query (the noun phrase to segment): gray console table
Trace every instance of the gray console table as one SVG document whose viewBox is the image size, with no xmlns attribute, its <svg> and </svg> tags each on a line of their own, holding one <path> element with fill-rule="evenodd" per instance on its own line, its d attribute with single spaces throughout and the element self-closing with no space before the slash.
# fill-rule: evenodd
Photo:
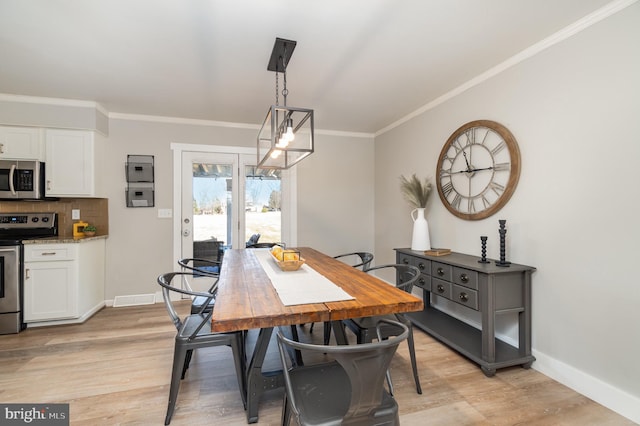
<svg viewBox="0 0 640 426">
<path fill-rule="evenodd" d="M 405 248 L 395 249 L 397 262 L 416 266 L 422 271 L 417 286 L 423 290 L 424 310 L 405 314 L 416 326 L 478 364 L 486 376 L 492 377 L 499 368 L 517 365 L 529 368 L 535 359 L 531 353 L 531 274 L 535 271 L 534 267 L 516 264 L 505 267 L 496 266 L 493 260 L 488 263 L 478 263 L 480 258 L 455 252 L 444 256 L 425 256 L 422 251 L 415 251 Z M 439 310 L 431 304 L 431 297 L 436 295 L 445 298 L 473 310 L 481 312 L 481 326 L 480 330 Z M 517 313 L 518 321 L 518 348 L 495 338 L 495 318 L 497 314 Z"/>
</svg>

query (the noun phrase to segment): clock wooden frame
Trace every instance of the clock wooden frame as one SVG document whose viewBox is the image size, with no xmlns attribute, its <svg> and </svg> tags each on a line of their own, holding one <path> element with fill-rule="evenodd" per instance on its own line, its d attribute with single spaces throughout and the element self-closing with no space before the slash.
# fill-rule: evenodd
<svg viewBox="0 0 640 426">
<path fill-rule="evenodd" d="M 437 167 L 436 185 L 440 199 L 446 208 L 457 217 L 467 220 L 480 220 L 491 216 L 500 210 L 509 200 L 513 194 L 517 185 L 521 170 L 520 151 L 514 135 L 504 126 L 494 121 L 488 120 L 476 120 L 463 125 L 453 132 L 444 145 L 438 159 Z M 489 201 L 484 195 L 488 190 L 488 188 L 476 195 L 463 196 L 453 187 L 453 174 L 464 174 L 468 177 L 469 187 L 474 177 L 482 175 L 477 173 L 491 173 L 488 186 L 493 183 L 497 173 L 504 173 L 508 171 L 509 175 L 505 185 L 494 185 L 499 191 L 494 190 L 496 198 Z M 480 143 L 475 142 L 475 129 L 488 129 L 485 133 L 485 140 L 490 131 L 496 135 L 498 142 L 496 152 L 506 148 L 508 152 L 509 163 L 496 163 L 496 153 L 484 145 L 484 140 Z M 492 165 L 480 168 L 470 165 L 465 152 L 467 147 L 471 147 L 475 144 L 484 148 L 483 152 L 488 153 L 491 159 Z M 462 153 L 467 166 L 467 170 L 454 171 L 450 170 L 454 161 L 449 154 L 452 148 L 456 151 L 456 158 Z M 460 198 L 464 198 L 467 202 L 465 211 L 459 207 L 462 205 Z M 466 135 L 466 143 L 460 142 L 460 138 Z M 472 136 L 469 138 L 470 131 Z"/>
</svg>

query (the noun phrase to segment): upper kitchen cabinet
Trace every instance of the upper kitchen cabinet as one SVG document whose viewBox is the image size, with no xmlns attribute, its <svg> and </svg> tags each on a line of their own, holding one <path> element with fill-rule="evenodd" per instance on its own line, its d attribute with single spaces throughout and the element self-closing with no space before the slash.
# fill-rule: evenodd
<svg viewBox="0 0 640 426">
<path fill-rule="evenodd" d="M 34 160 L 45 161 L 45 150 L 43 136 L 43 130 L 38 128 L 20 127 L 0 126 L 0 159 L 21 160 Z"/>
<path fill-rule="evenodd" d="M 82 131 L 45 129 L 46 153 L 45 164 L 46 186 L 46 197 L 89 197 L 100 196 L 96 183 L 96 176 L 99 176 L 95 161 L 100 147 L 96 145 L 96 135 L 90 131 Z"/>
</svg>

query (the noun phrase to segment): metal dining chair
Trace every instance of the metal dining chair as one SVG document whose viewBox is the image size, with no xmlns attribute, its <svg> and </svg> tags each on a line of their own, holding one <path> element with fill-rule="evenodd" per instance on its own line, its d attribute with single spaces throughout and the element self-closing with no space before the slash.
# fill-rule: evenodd
<svg viewBox="0 0 640 426">
<path fill-rule="evenodd" d="M 215 295 L 221 266 L 220 262 L 207 259 L 197 258 L 185 258 L 177 260 L 183 271 L 191 271 L 193 274 L 193 278 L 210 277 L 216 278 L 212 282 L 211 286 L 206 292 Z M 208 312 L 212 310 L 215 302 L 215 298 L 195 296 L 197 297 L 192 297 L 191 314 Z M 188 290 L 193 291 L 190 280 L 184 276 L 183 283 Z"/>
<path fill-rule="evenodd" d="M 386 326 L 377 331 L 376 326 L 380 320 L 384 318 L 398 321 L 406 325 L 409 331 L 408 340 L 409 351 L 416 388 L 418 394 L 422 394 L 422 391 L 418 374 L 412 323 L 404 314 L 398 313 L 398 314 L 357 318 L 344 320 L 342 322 L 344 326 L 352 331 L 357 336 L 357 344 L 371 342 L 374 337 L 378 336 L 378 331 L 382 332 L 382 339 L 394 331 Z M 412 265 L 400 264 L 389 264 L 372 267 L 368 269 L 366 273 L 371 273 L 379 271 L 395 269 L 396 277 L 396 287 L 405 291 L 411 293 L 413 286 L 420 277 L 420 270 L 416 267 Z M 393 387 L 390 374 L 388 373 L 388 379 L 390 391 L 393 395 Z"/>
<path fill-rule="evenodd" d="M 203 312 L 188 315 L 184 318 L 180 318 L 171 299 L 171 292 L 175 292 L 193 297 L 202 297 L 206 299 L 213 299 L 213 293 L 198 292 L 182 288 L 181 284 L 173 282 L 177 279 L 194 277 L 192 272 L 171 272 L 158 276 L 157 281 L 162 288 L 163 299 L 169 315 L 177 330 L 174 347 L 174 353 L 168 405 L 165 421 L 165 425 L 169 424 L 174 412 L 181 379 L 184 379 L 187 370 L 194 350 L 200 348 L 218 346 L 230 346 L 232 350 L 238 384 L 243 404 L 246 409 L 246 381 L 245 377 L 246 365 L 244 338 L 243 332 L 215 333 L 211 331 L 211 319 L 213 311 Z"/>
<path fill-rule="evenodd" d="M 374 258 L 374 254 L 367 252 L 354 252 L 352 253 L 347 253 L 335 256 L 334 255 L 334 259 L 338 259 L 342 261 L 347 261 L 352 260 L 349 264 L 355 268 L 359 268 L 366 272 L 370 267 L 370 265 Z"/>
<path fill-rule="evenodd" d="M 334 259 L 337 259 L 349 264 L 355 268 L 359 268 L 366 272 L 370 267 L 370 265 L 374 258 L 374 254 L 367 252 L 352 252 L 334 256 Z M 331 332 L 331 322 L 324 322 L 323 326 L 324 338 L 324 343 L 325 345 L 329 344 Z M 311 332 L 313 332 L 314 324 L 312 323 L 309 330 Z"/>
<path fill-rule="evenodd" d="M 321 345 L 298 342 L 287 338 L 278 332 L 277 337 L 280 356 L 284 371 L 285 393 L 283 402 L 282 425 L 287 426 L 293 416 L 299 425 L 359 425 L 363 426 L 378 425 L 399 425 L 398 406 L 392 395 L 385 390 L 384 382 L 386 373 L 399 344 L 407 338 L 409 331 L 406 325 L 383 318 L 378 326 L 378 331 L 383 326 L 389 330 L 386 340 L 380 334 L 378 342 L 358 345 Z M 286 348 L 310 353 L 308 359 L 314 354 L 319 363 L 298 366 L 292 363 Z M 327 355 L 334 361 L 326 361 Z"/>
</svg>

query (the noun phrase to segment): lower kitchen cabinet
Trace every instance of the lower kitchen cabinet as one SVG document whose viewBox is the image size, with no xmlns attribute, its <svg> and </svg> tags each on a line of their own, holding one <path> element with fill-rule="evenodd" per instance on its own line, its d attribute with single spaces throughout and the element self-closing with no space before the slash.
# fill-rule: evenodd
<svg viewBox="0 0 640 426">
<path fill-rule="evenodd" d="M 104 306 L 104 279 L 105 239 L 99 239 L 68 243 L 25 244 L 24 297 L 24 319 L 28 326 L 83 322 Z"/>
</svg>

